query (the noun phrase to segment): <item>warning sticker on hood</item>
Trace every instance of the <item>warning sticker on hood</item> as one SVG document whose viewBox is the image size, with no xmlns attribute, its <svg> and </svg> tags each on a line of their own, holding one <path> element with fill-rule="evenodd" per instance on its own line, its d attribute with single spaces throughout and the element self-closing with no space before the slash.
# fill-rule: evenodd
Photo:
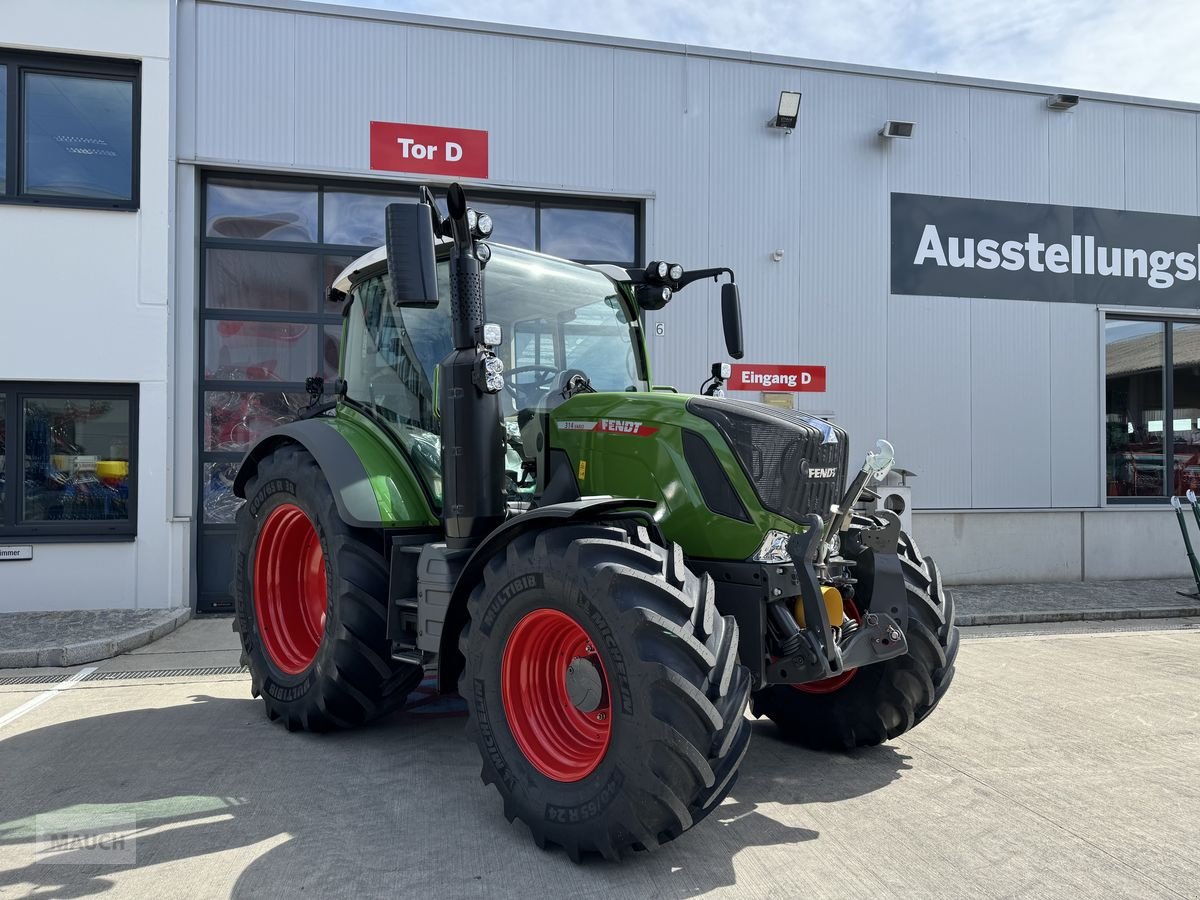
<svg viewBox="0 0 1200 900">
<path fill-rule="evenodd" d="M 657 433 L 658 428 L 645 425 L 639 420 L 601 419 L 599 420 L 565 420 L 555 423 L 559 430 L 578 431 L 603 432 L 644 437 Z"/>
</svg>

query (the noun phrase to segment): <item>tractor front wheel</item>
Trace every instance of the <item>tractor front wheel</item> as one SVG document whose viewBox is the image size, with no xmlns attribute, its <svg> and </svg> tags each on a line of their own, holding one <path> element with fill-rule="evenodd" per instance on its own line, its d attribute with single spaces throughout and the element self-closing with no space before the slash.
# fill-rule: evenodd
<svg viewBox="0 0 1200 900">
<path fill-rule="evenodd" d="M 754 715 L 770 717 L 787 737 L 813 749 L 849 750 L 878 744 L 901 735 L 926 718 L 939 703 L 953 679 L 959 642 L 951 593 L 944 588 L 938 568 L 930 557 L 922 557 L 913 539 L 901 531 L 898 552 L 904 577 L 909 610 L 906 634 L 909 650 L 905 655 L 847 672 L 833 678 L 805 685 L 772 685 L 757 692 L 752 699 Z M 859 528 L 880 524 L 866 517 L 856 516 L 852 527 Z M 854 599 L 869 611 L 870 597 Z M 859 619 L 859 610 L 849 603 L 847 611 Z"/>
<path fill-rule="evenodd" d="M 300 447 L 285 444 L 263 459 L 246 487 L 247 501 L 237 513 L 237 552 L 234 581 L 235 627 L 241 634 L 242 662 L 250 668 L 253 697 L 262 696 L 269 718 L 282 720 L 289 730 L 325 731 L 362 724 L 398 706 L 424 676 L 421 667 L 392 661 L 386 633 L 387 572 L 378 534 L 350 528 L 340 517 L 331 491 L 315 459 Z"/>
<path fill-rule="evenodd" d="M 459 639 L 466 664 L 458 687 L 468 707 L 468 734 L 478 744 L 483 760 L 483 780 L 499 789 L 508 821 L 519 817 L 530 829 L 538 846 L 561 845 L 575 861 L 590 851 L 614 860 L 626 849 L 652 849 L 678 836 L 713 810 L 731 788 L 750 739 L 750 722 L 743 716 L 751 685 L 748 671 L 737 662 L 737 627 L 733 618 L 717 614 L 712 579 L 688 571 L 679 547 L 653 544 L 644 527 L 579 524 L 561 526 L 520 536 L 492 560 L 469 598 L 470 621 Z"/>
</svg>

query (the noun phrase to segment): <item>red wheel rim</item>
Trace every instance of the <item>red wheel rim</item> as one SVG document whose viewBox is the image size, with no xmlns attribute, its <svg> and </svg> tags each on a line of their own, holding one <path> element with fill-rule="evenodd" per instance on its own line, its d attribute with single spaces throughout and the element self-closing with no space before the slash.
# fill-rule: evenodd
<svg viewBox="0 0 1200 900">
<path fill-rule="evenodd" d="M 328 598 L 325 561 L 319 538 L 311 521 L 302 509 L 292 503 L 274 508 L 263 524 L 259 535 L 254 564 L 254 605 L 260 633 L 268 656 L 279 669 L 294 676 L 305 671 L 314 660 L 324 633 Z"/>
<path fill-rule="evenodd" d="M 574 619 L 559 610 L 539 609 L 527 614 L 517 624 L 507 639 L 501 666 L 501 694 L 506 718 L 518 746 L 532 765 L 544 776 L 559 782 L 578 782 L 596 769 L 606 753 L 611 737 L 611 695 L 604 667 L 588 634 Z M 598 707 L 588 712 L 577 708 L 568 693 L 568 668 L 585 660 L 599 672 L 602 692 Z"/>
<path fill-rule="evenodd" d="M 792 685 L 797 690 L 812 694 L 829 694 L 838 691 L 851 681 L 857 672 L 856 666 L 829 678 L 803 684 Z M 861 624 L 861 616 L 853 602 L 849 599 L 843 599 L 843 605 L 852 619 Z"/>
</svg>

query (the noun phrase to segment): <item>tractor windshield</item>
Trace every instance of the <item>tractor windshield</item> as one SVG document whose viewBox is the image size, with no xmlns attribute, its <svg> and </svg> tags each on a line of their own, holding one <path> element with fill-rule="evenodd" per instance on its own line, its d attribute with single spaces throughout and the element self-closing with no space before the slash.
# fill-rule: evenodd
<svg viewBox="0 0 1200 900">
<path fill-rule="evenodd" d="M 640 332 L 636 316 L 613 282 L 600 272 L 570 262 L 493 244 L 493 253 L 484 273 L 488 321 L 503 326 L 503 344 L 495 350 L 505 365 L 505 388 L 501 401 L 510 437 L 517 443 L 523 411 L 554 406 L 563 401 L 563 388 L 573 375 L 584 374 L 594 391 L 643 391 L 648 389 Z M 434 408 L 434 369 L 452 348 L 449 309 L 449 265 L 444 259 L 438 263 L 439 306 L 431 309 L 398 308 L 391 305 L 386 272 L 361 281 L 353 290 L 342 370 L 349 400 L 367 408 L 391 425 L 437 498 L 441 499 L 439 424 Z M 520 459 L 511 452 L 508 468 L 519 482 Z"/>
</svg>

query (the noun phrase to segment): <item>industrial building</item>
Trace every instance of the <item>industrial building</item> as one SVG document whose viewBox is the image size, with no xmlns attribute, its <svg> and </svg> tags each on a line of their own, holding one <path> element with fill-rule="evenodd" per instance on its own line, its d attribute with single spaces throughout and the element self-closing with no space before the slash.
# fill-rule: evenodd
<svg viewBox="0 0 1200 900">
<path fill-rule="evenodd" d="M 832 419 L 852 435 L 852 460 L 886 436 L 910 478 L 913 531 L 951 582 L 1062 581 L 1186 575 L 1188 569 L 1167 497 L 1200 483 L 1200 105 L 429 17 L 291 0 L 138 0 L 116 5 L 60 0 L 7 10 L 0 37 L 0 265 L 10 284 L 0 324 L 0 611 L 120 606 L 228 609 L 233 517 L 232 473 L 249 442 L 301 408 L 306 377 L 335 374 L 341 310 L 326 299 L 331 278 L 354 257 L 382 243 L 384 205 L 457 180 L 496 223 L 495 240 L 592 263 L 643 265 L 651 260 L 733 268 L 742 294 L 747 347 L 732 395 L 797 407 Z M 694 392 L 724 353 L 715 287 L 695 286 L 646 320 L 655 383 Z M 449 71 L 473 87 L 449 91 Z"/>
</svg>

